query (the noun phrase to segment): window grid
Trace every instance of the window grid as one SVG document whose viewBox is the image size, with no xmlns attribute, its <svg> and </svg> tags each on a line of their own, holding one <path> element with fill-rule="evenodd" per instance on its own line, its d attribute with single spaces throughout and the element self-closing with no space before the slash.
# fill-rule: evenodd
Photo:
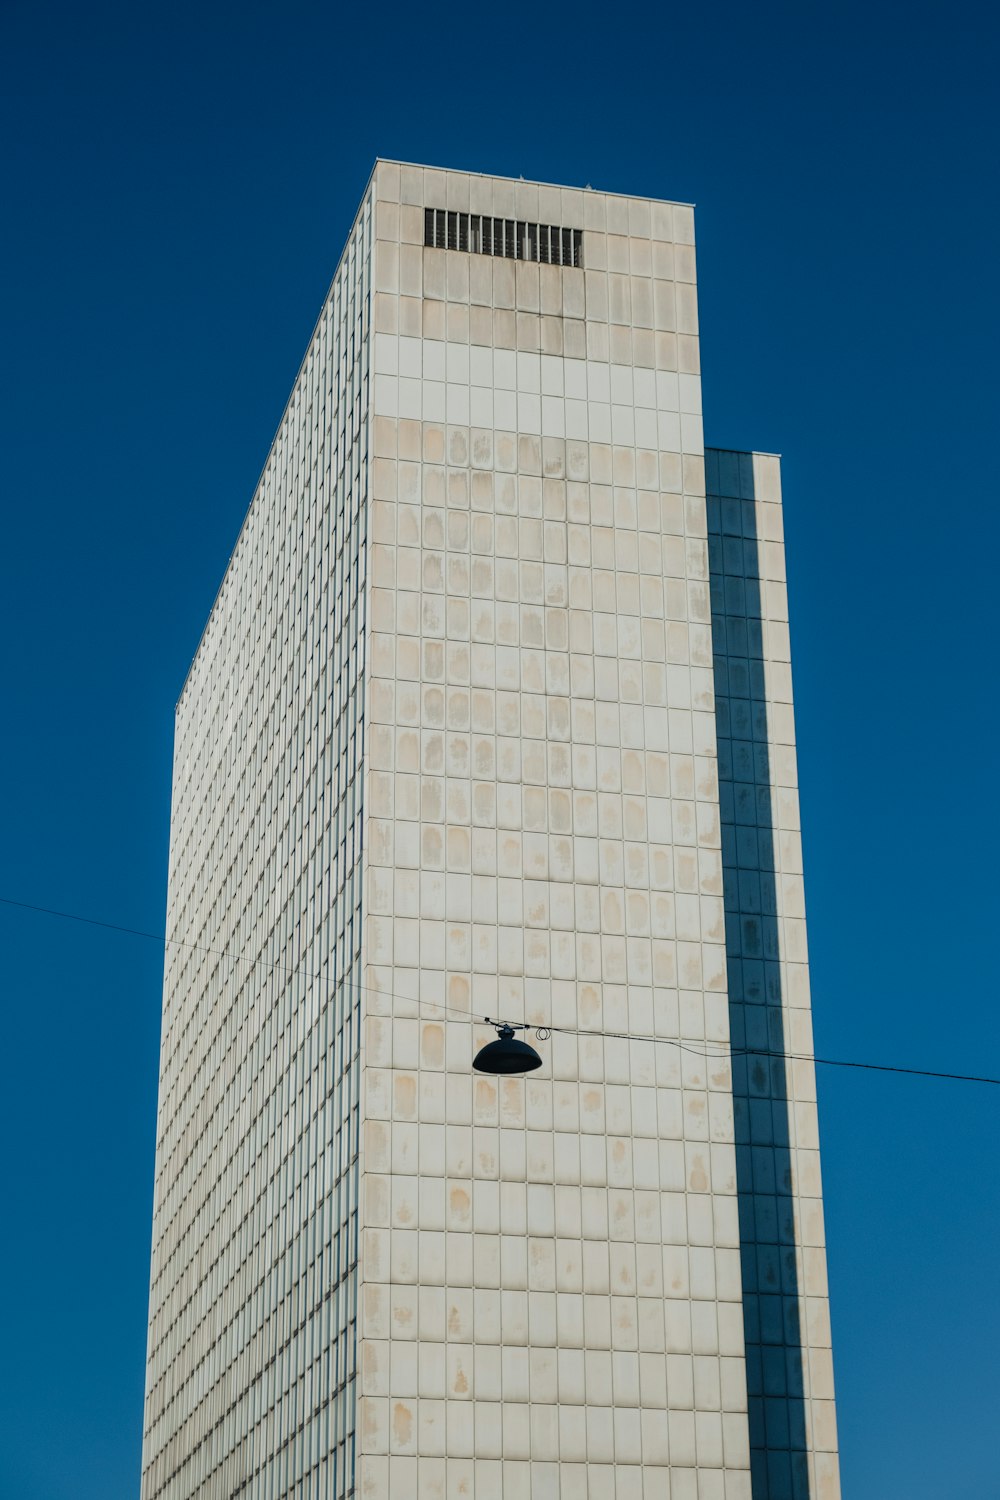
<svg viewBox="0 0 1000 1500">
<path fill-rule="evenodd" d="M 168 923 L 162 1050 L 142 1500 L 218 1492 L 251 1500 L 345 1500 L 354 1493 L 356 1395 L 363 700 L 367 544 L 367 440 L 371 206 L 349 242 L 178 707 Z"/>
</svg>

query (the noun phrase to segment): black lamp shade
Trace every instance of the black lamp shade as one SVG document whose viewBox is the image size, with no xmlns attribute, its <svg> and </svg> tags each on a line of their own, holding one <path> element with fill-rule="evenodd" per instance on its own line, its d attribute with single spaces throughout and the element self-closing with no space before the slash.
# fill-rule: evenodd
<svg viewBox="0 0 1000 1500">
<path fill-rule="evenodd" d="M 541 1056 L 527 1043 L 516 1038 L 513 1028 L 506 1025 L 498 1029 L 497 1039 L 483 1047 L 474 1058 L 473 1065 L 476 1070 L 486 1073 L 500 1075 L 524 1074 L 542 1066 Z"/>
</svg>

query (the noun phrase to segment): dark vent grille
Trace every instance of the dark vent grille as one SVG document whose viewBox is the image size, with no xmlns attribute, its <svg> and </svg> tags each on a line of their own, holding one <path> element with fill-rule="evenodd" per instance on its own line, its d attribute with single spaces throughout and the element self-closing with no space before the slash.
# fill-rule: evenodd
<svg viewBox="0 0 1000 1500">
<path fill-rule="evenodd" d="M 556 265 L 579 267 L 582 263 L 582 230 L 427 208 L 425 212 L 425 246 L 442 248 Z"/>
</svg>

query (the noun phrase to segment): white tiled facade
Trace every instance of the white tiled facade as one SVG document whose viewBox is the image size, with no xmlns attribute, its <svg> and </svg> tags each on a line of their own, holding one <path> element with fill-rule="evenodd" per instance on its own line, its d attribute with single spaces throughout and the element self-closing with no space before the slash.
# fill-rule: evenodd
<svg viewBox="0 0 1000 1500">
<path fill-rule="evenodd" d="M 811 1052 L 777 464 L 760 456 L 707 454 L 703 451 L 692 210 L 683 206 L 379 162 L 178 708 L 163 1039 L 143 1499 L 225 1496 L 449 1500 L 833 1500 L 838 1490 L 812 1066 L 783 1058 Z M 424 246 L 426 207 L 583 231 L 580 268 Z M 554 1028 L 537 1074 L 498 1080 L 471 1071 L 490 1016 Z M 782 1056 L 729 1057 L 732 1042 Z"/>
</svg>

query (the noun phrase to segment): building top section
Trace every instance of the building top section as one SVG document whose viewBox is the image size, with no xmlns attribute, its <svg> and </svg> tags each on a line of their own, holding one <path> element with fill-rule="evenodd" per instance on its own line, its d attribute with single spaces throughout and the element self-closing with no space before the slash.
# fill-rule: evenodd
<svg viewBox="0 0 1000 1500">
<path fill-rule="evenodd" d="M 576 361 L 571 375 L 579 383 L 581 361 L 597 365 L 586 393 L 573 386 L 559 431 L 576 438 L 586 410 L 587 434 L 621 442 L 638 440 L 624 399 L 611 401 L 610 383 L 632 390 L 631 368 L 640 369 L 642 427 L 656 420 L 651 383 L 660 371 L 663 385 L 696 385 L 699 368 L 693 208 L 688 204 L 425 166 L 378 158 L 373 166 L 278 431 L 280 437 L 315 352 L 327 348 L 319 337 L 347 268 L 361 287 L 354 309 L 359 343 L 371 334 L 452 346 L 452 362 L 469 361 L 469 348 L 498 350 L 503 382 L 510 352 L 533 368 L 540 356 Z M 472 380 L 470 371 L 448 382 L 425 373 L 422 358 L 419 369 L 387 367 L 378 370 L 395 414 L 409 417 L 419 400 L 420 413 L 431 421 L 440 398 L 452 425 L 468 423 L 476 402 L 476 424 L 542 435 L 542 405 L 554 412 L 565 396 L 526 387 L 512 412 L 510 387 L 492 400 L 494 377 Z M 697 435 L 689 434 L 687 452 L 700 453 L 700 397 L 678 396 L 659 426 L 677 426 L 683 417 Z M 642 448 L 678 452 L 672 432 L 647 432 Z M 209 633 L 207 625 L 180 695 L 183 700 Z M 414 344 L 400 344 L 391 359 L 413 360 Z M 259 497 L 277 448 L 273 444 L 255 493 Z M 237 543 L 238 550 L 255 511 L 252 503 Z M 225 600 L 224 578 L 212 616 Z"/>
<path fill-rule="evenodd" d="M 685 243 L 694 243 L 693 206 L 673 201 L 613 193 L 411 164 L 378 158 L 373 173 L 377 201 L 518 220 Z"/>
<path fill-rule="evenodd" d="M 602 189 L 593 189 L 589 184 L 581 189 L 570 185 L 517 178 L 445 168 L 428 164 L 407 162 L 391 158 L 377 157 L 372 175 L 381 167 L 391 167 L 456 177 L 465 177 L 471 180 L 519 185 L 534 189 L 543 188 L 559 192 L 563 191 L 592 193 L 599 197 L 629 200 L 648 203 L 665 203 L 674 206 L 693 208 L 697 205 L 680 200 L 652 197 L 644 195 L 624 194 Z"/>
</svg>

